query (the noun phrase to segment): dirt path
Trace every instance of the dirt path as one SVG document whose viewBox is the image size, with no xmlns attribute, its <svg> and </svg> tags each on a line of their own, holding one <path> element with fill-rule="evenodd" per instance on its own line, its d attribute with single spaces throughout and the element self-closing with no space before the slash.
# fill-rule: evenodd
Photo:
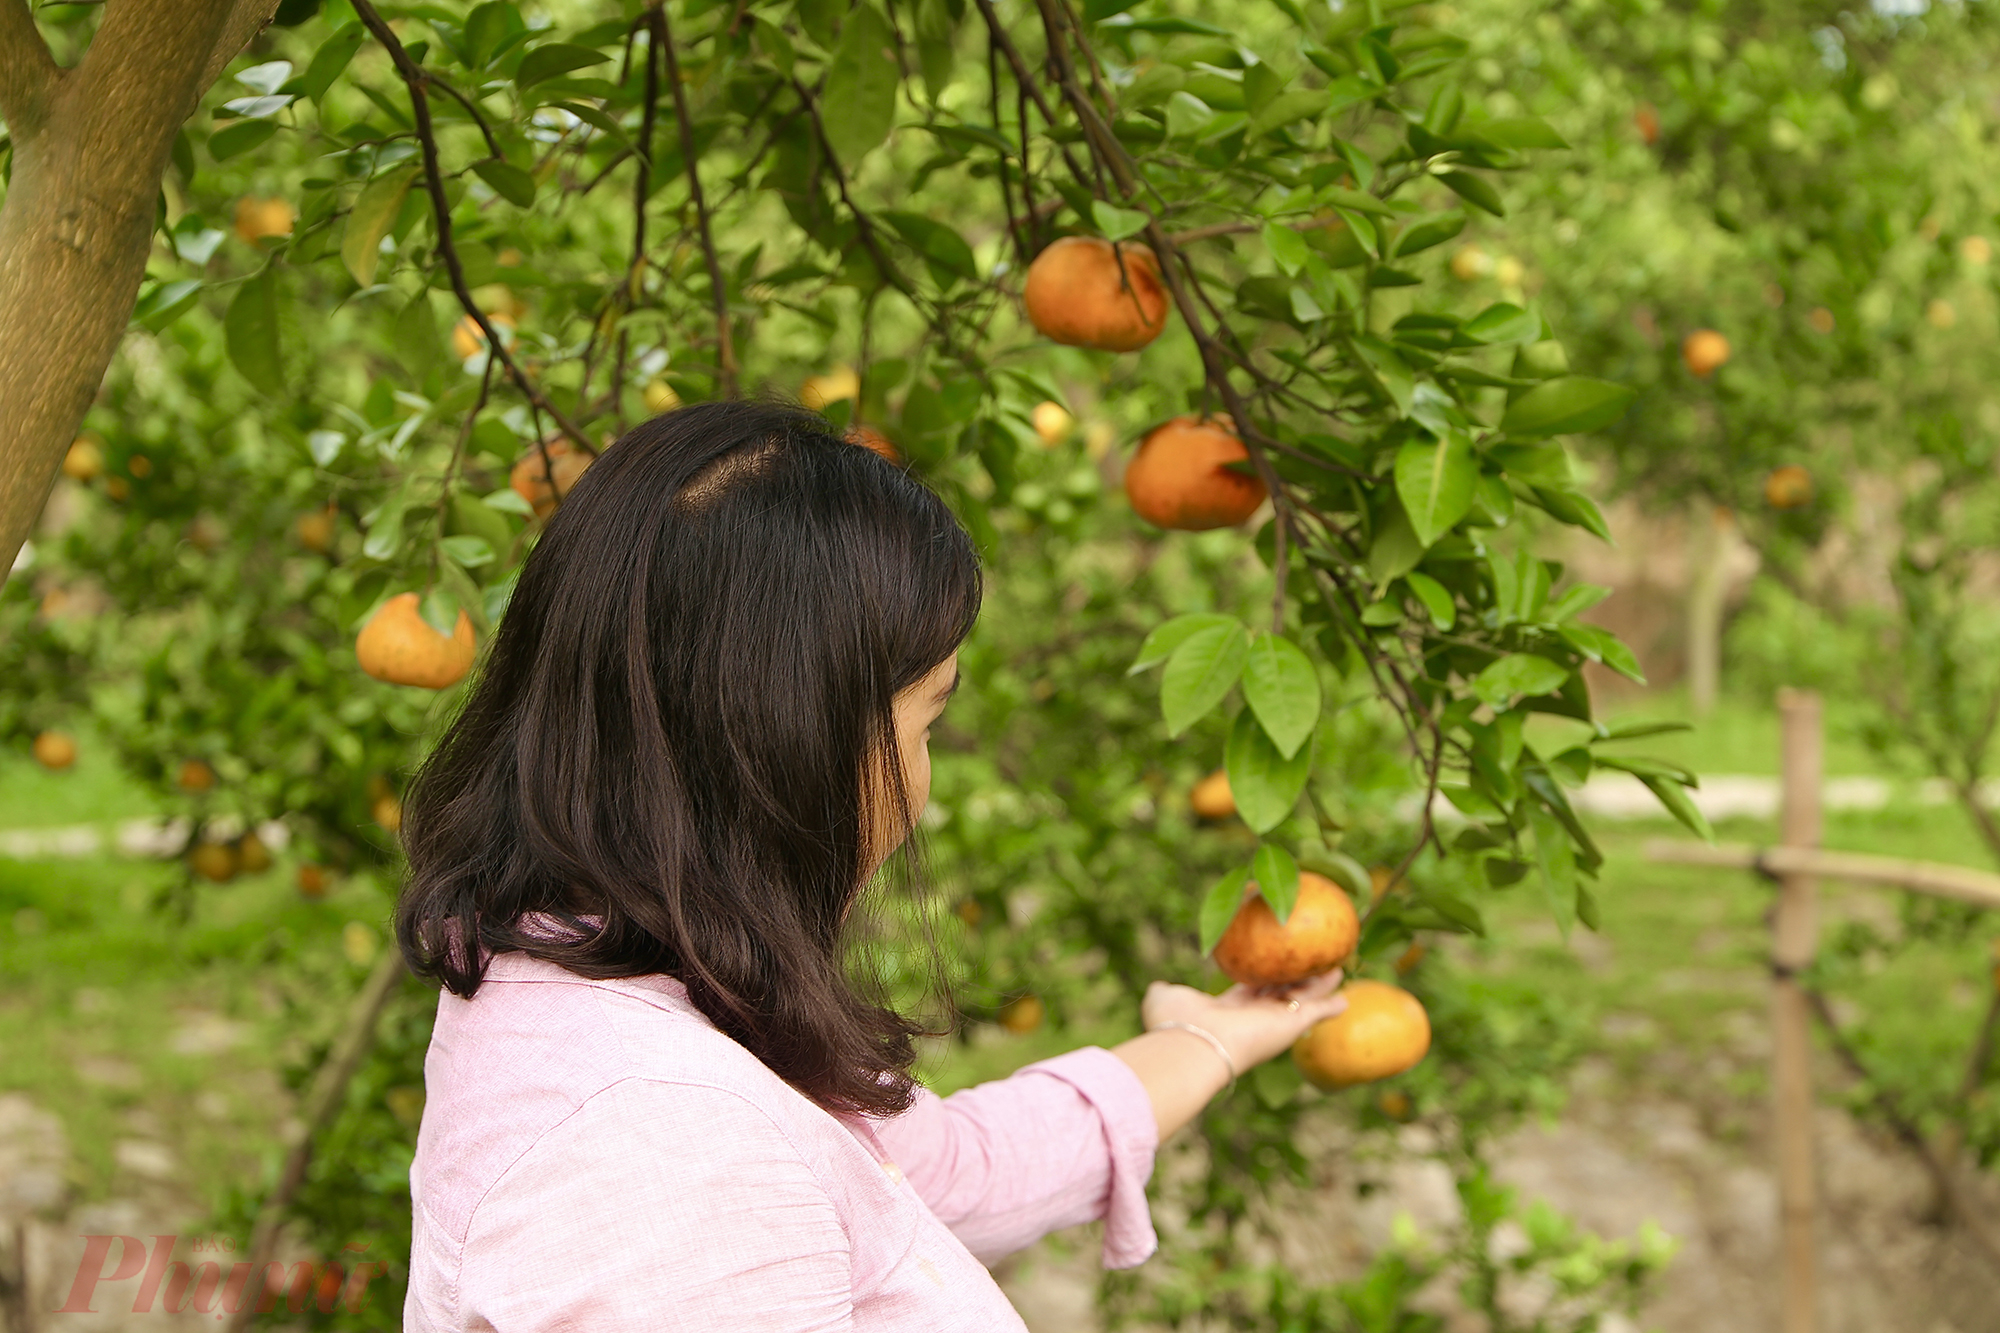
<svg viewBox="0 0 2000 1333">
<path fill-rule="evenodd" d="M 1614 1315 L 1602 1333 L 1770 1333 L 1777 1328 L 1775 1186 L 1762 1133 L 1710 1102 L 1618 1095 L 1609 1066 L 1592 1060 L 1579 1069 L 1571 1104 L 1559 1123 L 1522 1129 L 1501 1141 L 1493 1155 L 1497 1176 L 1527 1199 L 1541 1198 L 1608 1239 L 1634 1236 L 1648 1221 L 1668 1232 L 1680 1245 L 1655 1297 L 1636 1324 Z M 1930 1221 L 1924 1179 L 1900 1148 L 1837 1109 L 1821 1107 L 1818 1122 L 1822 1215 L 1822 1333 L 2000 1333 L 2000 1276 L 1968 1246 Z M 1456 1220 L 1458 1203 L 1445 1167 L 1410 1155 L 1374 1167 L 1363 1162 L 1352 1139 L 1334 1132 L 1315 1148 L 1321 1189 L 1277 1195 L 1274 1212 L 1285 1236 L 1278 1253 L 1299 1275 L 1317 1283 L 1352 1279 L 1386 1243 L 1399 1214 L 1433 1237 Z M 1102 1327 L 1095 1310 L 1095 1245 L 1059 1236 L 1004 1264 L 999 1276 L 1034 1333 L 1089 1333 Z M 1427 1303 L 1446 1320 L 1448 1333 L 1484 1333 L 1485 1320 L 1458 1309 L 1442 1282 Z M 1523 1287 L 1509 1292 L 1509 1311 L 1526 1320 L 1546 1301 L 1546 1293 Z M 1986 1205 L 2000 1213 L 2000 1191 L 1988 1180 Z M 1378 1188 L 1361 1198 L 1356 1188 L 1365 1180 Z M 1176 1241 L 1163 1225 L 1163 1247 Z"/>
</svg>

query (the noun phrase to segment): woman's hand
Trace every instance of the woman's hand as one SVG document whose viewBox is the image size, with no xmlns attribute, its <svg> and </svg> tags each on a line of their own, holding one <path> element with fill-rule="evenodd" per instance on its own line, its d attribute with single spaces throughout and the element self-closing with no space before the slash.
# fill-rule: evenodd
<svg viewBox="0 0 2000 1333">
<path fill-rule="evenodd" d="M 1216 996 L 1189 986 L 1153 981 L 1144 996 L 1141 1013 L 1143 1025 L 1149 1032 L 1168 1020 L 1190 1023 L 1215 1035 L 1226 1048 L 1239 1076 L 1286 1050 L 1316 1022 L 1344 1011 L 1348 1001 L 1337 993 L 1344 974 L 1338 969 L 1289 988 L 1267 993 L 1239 984 Z"/>
<path fill-rule="evenodd" d="M 1112 1052 L 1134 1070 L 1149 1094 L 1162 1141 L 1190 1121 L 1230 1079 L 1221 1054 L 1204 1038 L 1183 1028 L 1159 1028 L 1159 1023 L 1181 1022 L 1203 1029 L 1220 1041 L 1237 1076 L 1282 1053 L 1314 1023 L 1345 1010 L 1347 1000 L 1336 993 L 1343 975 L 1337 970 L 1279 992 L 1264 993 L 1239 984 L 1216 996 L 1193 987 L 1154 981 L 1142 1001 L 1142 1019 L 1148 1031 L 1115 1047 Z"/>
</svg>

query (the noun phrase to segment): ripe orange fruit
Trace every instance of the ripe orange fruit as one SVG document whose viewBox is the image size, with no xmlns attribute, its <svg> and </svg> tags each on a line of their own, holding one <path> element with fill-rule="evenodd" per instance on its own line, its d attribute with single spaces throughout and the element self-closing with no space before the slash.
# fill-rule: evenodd
<svg viewBox="0 0 2000 1333">
<path fill-rule="evenodd" d="M 1431 1037 L 1430 1022 L 1420 1002 L 1409 992 L 1381 982 L 1357 980 L 1344 985 L 1341 993 L 1349 1000 L 1346 1011 L 1313 1025 L 1292 1047 L 1292 1058 L 1302 1074 L 1320 1088 L 1335 1089 L 1389 1077 L 1415 1066 L 1428 1051 Z"/>
<path fill-rule="evenodd" d="M 1000 1012 L 998 1020 L 1001 1026 L 1008 1031 L 1017 1034 L 1025 1034 L 1035 1031 L 1042 1023 L 1045 1016 L 1045 1004 L 1040 998 L 1031 993 L 1016 998 L 1005 1005 Z"/>
<path fill-rule="evenodd" d="M 1802 465 L 1792 464 L 1774 469 L 1767 477 L 1764 484 L 1765 499 L 1774 509 L 1801 509 L 1811 501 L 1813 489 L 1811 474 Z"/>
<path fill-rule="evenodd" d="M 975 898 L 967 897 L 962 899 L 956 904 L 955 911 L 960 920 L 968 927 L 976 927 L 983 918 L 983 907 Z"/>
<path fill-rule="evenodd" d="M 88 482 L 103 474 L 105 461 L 102 449 L 96 442 L 87 436 L 80 436 L 73 441 L 66 454 L 62 467 L 63 473 L 75 481 Z"/>
<path fill-rule="evenodd" d="M 1237 812 L 1225 770 L 1217 769 L 1199 781 L 1190 792 L 1189 803 L 1197 817 L 1210 820 L 1219 820 L 1231 817 Z"/>
<path fill-rule="evenodd" d="M 1807 318 L 1809 326 L 1816 332 L 1823 335 L 1832 333 L 1837 325 L 1836 318 L 1830 310 L 1825 307 L 1816 307 L 1809 314 Z"/>
<path fill-rule="evenodd" d="M 395 796 L 383 796 L 374 801 L 371 807 L 371 816 L 380 827 L 392 834 L 399 833 L 402 816 L 400 801 Z"/>
<path fill-rule="evenodd" d="M 1249 454 L 1226 417 L 1213 417 L 1205 421 L 1187 416 L 1175 418 L 1155 428 L 1144 439 L 1125 473 L 1125 488 L 1132 507 L 1141 517 L 1161 528 L 1195 531 L 1233 526 L 1246 520 L 1268 495 L 1262 479 L 1229 470 L 1223 465 L 1248 459 Z"/>
<path fill-rule="evenodd" d="M 1377 1104 L 1382 1114 L 1391 1119 L 1404 1123 L 1411 1118 L 1414 1108 L 1412 1101 L 1408 1094 L 1400 1090 L 1392 1089 L 1382 1091 L 1377 1100 Z"/>
<path fill-rule="evenodd" d="M 452 635 L 448 640 L 421 618 L 417 593 L 405 592 L 390 598 L 362 630 L 356 641 L 357 658 L 363 670 L 374 678 L 397 684 L 443 689 L 462 679 L 472 667 L 476 652 L 475 634 L 468 617 L 461 609 Z"/>
<path fill-rule="evenodd" d="M 295 523 L 295 535 L 300 545 L 315 553 L 326 554 L 331 550 L 336 530 L 336 511 L 330 507 L 325 510 L 307 512 L 299 516 Z"/>
<path fill-rule="evenodd" d="M 1726 336 L 1712 329 L 1697 329 L 1684 339 L 1681 350 L 1682 359 L 1689 371 L 1699 378 L 1706 378 L 1730 359 L 1731 348 Z"/>
<path fill-rule="evenodd" d="M 198 759 L 191 759 L 184 762 L 177 775 L 177 785 L 184 790 L 197 793 L 206 792 L 216 785 L 216 775 L 210 766 Z"/>
<path fill-rule="evenodd" d="M 247 196 L 238 200 L 234 212 L 234 230 L 239 239 L 251 245 L 266 237 L 285 236 L 292 233 L 296 219 L 296 213 L 291 202 L 282 198 L 260 198 Z"/>
<path fill-rule="evenodd" d="M 1074 418 L 1064 407 L 1053 401 L 1043 401 L 1032 408 L 1031 419 L 1038 436 L 1045 445 L 1052 446 L 1058 444 L 1069 435 L 1074 426 Z"/>
<path fill-rule="evenodd" d="M 213 882 L 220 883 L 228 881 L 236 875 L 238 867 L 236 852 L 226 844 L 214 843 L 202 843 L 189 852 L 188 861 L 190 868 L 196 873 Z"/>
<path fill-rule="evenodd" d="M 1413 941 L 1393 965 L 1398 975 L 1406 975 L 1419 965 L 1427 953 L 1427 949 L 1423 941 Z"/>
<path fill-rule="evenodd" d="M 144 479 L 149 476 L 153 469 L 150 459 L 142 454 L 133 454 L 128 458 L 126 466 L 131 476 L 138 479 Z"/>
<path fill-rule="evenodd" d="M 846 437 L 850 442 L 866 448 L 892 463 L 900 465 L 903 461 L 894 444 L 878 430 L 865 425 L 857 425 L 849 429 Z"/>
<path fill-rule="evenodd" d="M 1633 120 L 1643 142 L 1649 146 L 1656 144 L 1661 134 L 1661 122 L 1657 111 L 1650 103 L 1642 103 L 1635 112 Z"/>
<path fill-rule="evenodd" d="M 531 505 L 537 517 L 545 518 L 554 511 L 559 501 L 567 497 L 578 479 L 594 462 L 594 457 L 577 450 L 567 439 L 558 439 L 546 445 L 548 457 L 545 462 L 540 448 L 533 449 L 513 466 L 510 476 L 510 487 Z"/>
<path fill-rule="evenodd" d="M 237 863 L 243 874 L 260 874 L 273 864 L 270 854 L 256 834 L 252 832 L 243 835 L 236 844 Z"/>
<path fill-rule="evenodd" d="M 1351 900 L 1333 881 L 1307 870 L 1300 875 L 1298 898 L 1286 922 L 1280 926 L 1272 909 L 1261 895 L 1247 896 L 1213 951 L 1215 962 L 1235 982 L 1253 986 L 1289 985 L 1331 970 L 1352 952 L 1359 938 L 1359 920 Z"/>
<path fill-rule="evenodd" d="M 1991 243 L 1984 237 L 1979 235 L 1969 235 L 1960 242 L 1959 251 L 1962 258 L 1969 264 L 1982 267 L 1990 261 L 1992 253 Z"/>
<path fill-rule="evenodd" d="M 1951 302 L 1940 298 L 1930 301 L 1926 306 L 1925 319 L 1933 328 L 1948 329 L 1955 326 L 1957 317 L 1955 308 Z"/>
<path fill-rule="evenodd" d="M 310 899 L 318 899 L 324 896 L 329 887 L 330 877 L 325 868 L 312 864 L 303 864 L 298 867 L 296 878 L 297 890 L 301 896 Z"/>
<path fill-rule="evenodd" d="M 50 730 L 37 735 L 32 744 L 32 756 L 44 767 L 53 771 L 66 770 L 74 764 L 78 754 L 77 742 L 67 733 Z"/>
<path fill-rule="evenodd" d="M 1024 289 L 1024 302 L 1030 322 L 1040 333 L 1061 344 L 1121 352 L 1139 350 L 1154 340 L 1164 330 L 1170 299 L 1151 249 L 1135 244 L 1117 245 L 1097 237 L 1064 237 L 1047 246 L 1030 265 Z"/>
<path fill-rule="evenodd" d="M 1462 281 L 1470 282 L 1490 271 L 1493 265 L 1491 259 L 1479 246 L 1469 244 L 1460 248 L 1453 256 L 1449 264 L 1450 270 L 1455 277 Z"/>
</svg>

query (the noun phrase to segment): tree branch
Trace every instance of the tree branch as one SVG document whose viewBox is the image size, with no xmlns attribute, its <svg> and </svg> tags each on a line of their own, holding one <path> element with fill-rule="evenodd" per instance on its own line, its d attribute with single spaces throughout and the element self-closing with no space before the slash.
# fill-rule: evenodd
<svg viewBox="0 0 2000 1333">
<path fill-rule="evenodd" d="M 1990 1263 L 2000 1269 L 2000 1241 L 1958 1188 L 1947 1163 L 1940 1161 L 1914 1120 L 1907 1116 L 1892 1095 L 1875 1079 L 1841 1030 L 1824 995 L 1814 987 L 1800 983 L 1800 989 L 1841 1062 L 1861 1085 L 1897 1137 L 1917 1156 L 1931 1178 L 1936 1196 L 1949 1214 Z"/>
<path fill-rule="evenodd" d="M 4 118 L 11 134 L 19 140 L 39 131 L 46 117 L 48 97 L 62 73 L 38 31 L 27 0 L 0 0 L 0 118 Z"/>
<path fill-rule="evenodd" d="M 445 194 L 434 126 L 429 111 L 425 72 L 415 64 L 370 0 L 352 0 L 357 16 L 384 47 L 410 95 L 416 134 L 420 143 L 427 191 L 432 202 L 438 254 L 443 258 L 453 290 L 467 316 L 479 327 L 485 338 L 489 357 L 498 357 L 516 386 L 537 410 L 547 412 L 564 435 L 591 457 L 598 452 L 585 434 L 541 392 L 504 345 L 498 333 L 471 295 L 453 240 L 449 203 Z"/>
<path fill-rule="evenodd" d="M 712 285 L 712 301 L 717 328 L 718 358 L 723 396 L 736 396 L 738 370 L 734 349 L 726 287 L 712 235 L 710 216 L 700 183 L 693 130 L 672 35 L 663 4 L 655 3 L 648 11 L 650 27 L 649 42 L 664 54 L 669 84 L 673 97 L 685 170 L 697 218 L 700 241 Z"/>
</svg>

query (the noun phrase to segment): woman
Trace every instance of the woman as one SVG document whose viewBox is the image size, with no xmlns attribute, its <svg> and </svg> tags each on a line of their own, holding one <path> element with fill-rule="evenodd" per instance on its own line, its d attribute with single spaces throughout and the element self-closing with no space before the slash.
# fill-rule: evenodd
<svg viewBox="0 0 2000 1333">
<path fill-rule="evenodd" d="M 403 823 L 411 870 L 397 932 L 413 968 L 445 984 L 426 1068 L 428 1099 L 411 1174 L 415 1219 L 407 1330 L 921 1330 L 925 1333 L 1023 1328 L 983 1265 L 1055 1229 L 1102 1218 L 1106 1265 L 1135 1266 L 1156 1247 L 1143 1191 L 1157 1147 L 1230 1081 L 1342 1006 L 1330 977 L 1278 999 L 1153 983 L 1142 1008 L 1148 1032 L 1115 1047 L 1076 1050 L 942 1100 L 912 1081 L 917 1025 L 860 993 L 844 969 L 843 926 L 857 894 L 911 830 L 929 795 L 928 730 L 957 685 L 956 655 L 978 612 L 981 576 L 968 536 L 934 495 L 895 467 L 793 408 L 730 402 L 683 409 L 638 426 L 585 473 L 532 552 L 471 697 L 414 783 Z"/>
</svg>

